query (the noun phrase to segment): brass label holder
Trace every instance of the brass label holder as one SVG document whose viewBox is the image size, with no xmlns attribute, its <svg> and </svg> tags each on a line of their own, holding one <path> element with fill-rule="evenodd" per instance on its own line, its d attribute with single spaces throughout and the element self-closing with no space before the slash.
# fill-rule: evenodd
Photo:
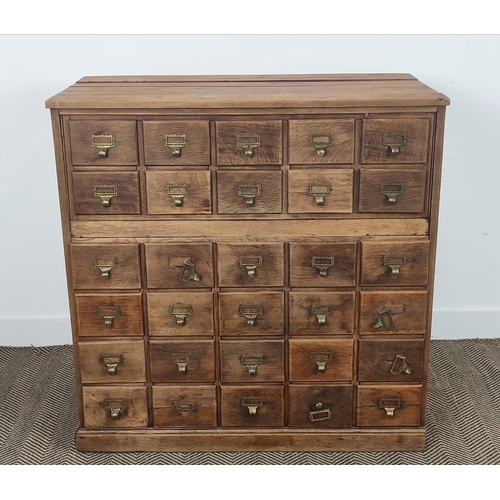
<svg viewBox="0 0 500 500">
<path fill-rule="evenodd" d="M 333 312 L 333 305 L 329 304 L 331 305 L 310 305 L 310 315 L 312 316 L 316 316 L 319 324 L 325 324 L 326 322 L 326 317 L 332 314 Z"/>
<path fill-rule="evenodd" d="M 103 279 L 109 279 L 109 272 L 113 269 L 118 265 L 118 261 L 117 257 L 113 256 L 114 257 L 93 257 L 93 267 L 101 271 L 101 275 Z"/>
<path fill-rule="evenodd" d="M 253 149 L 261 145 L 261 140 L 260 135 L 236 135 L 236 146 L 244 148 L 244 153 L 246 158 L 252 158 L 253 154 Z"/>
<path fill-rule="evenodd" d="M 237 188 L 237 192 L 238 196 L 243 197 L 247 206 L 252 206 L 255 201 L 255 197 L 261 196 L 262 190 L 261 184 L 238 184 Z"/>
<path fill-rule="evenodd" d="M 98 306 L 97 311 L 97 316 L 103 318 L 106 327 L 111 327 L 113 322 L 114 318 L 121 315 L 121 311 L 119 306 L 106 305 L 108 306 Z"/>
<path fill-rule="evenodd" d="M 392 133 L 383 133 L 382 140 L 383 145 L 389 147 L 393 156 L 397 156 L 400 152 L 400 147 L 407 144 L 407 135 L 404 133 Z"/>
<path fill-rule="evenodd" d="M 400 255 L 383 255 L 383 265 L 390 268 L 393 276 L 399 275 L 401 267 L 407 265 L 408 258 L 404 255 L 398 256 Z"/>
<path fill-rule="evenodd" d="M 117 185 L 94 185 L 93 192 L 94 196 L 101 198 L 102 205 L 105 207 L 109 207 L 111 198 L 118 196 L 118 192 Z"/>
<path fill-rule="evenodd" d="M 104 354 L 100 356 L 99 361 L 107 367 L 107 371 L 109 375 L 116 375 L 116 372 L 118 364 L 123 363 L 124 359 L 122 354 L 110 354 L 106 355 Z"/>
<path fill-rule="evenodd" d="M 173 157 L 181 157 L 181 149 L 188 146 L 189 142 L 188 137 L 184 134 L 164 134 L 164 146 L 171 148 Z"/>
<path fill-rule="evenodd" d="M 324 206 L 325 201 L 325 197 L 331 193 L 332 188 L 331 184 L 327 183 L 328 184 L 322 184 L 312 183 L 308 185 L 308 190 L 307 194 L 314 197 L 316 201 L 316 206 Z"/>
<path fill-rule="evenodd" d="M 239 312 L 240 316 L 246 318 L 249 326 L 253 326 L 257 317 L 261 317 L 263 314 L 263 305 L 244 304 L 239 305 Z"/>
<path fill-rule="evenodd" d="M 391 182 L 387 183 L 382 183 L 379 189 L 381 194 L 387 196 L 388 202 L 391 206 L 392 205 L 396 204 L 397 200 L 397 196 L 404 194 L 405 187 L 403 183 Z"/>
<path fill-rule="evenodd" d="M 378 312 L 377 319 L 372 323 L 372 327 L 377 329 L 381 328 L 384 330 L 392 330 L 395 326 L 391 313 L 388 309 L 383 309 Z"/>
<path fill-rule="evenodd" d="M 389 373 L 396 376 L 402 373 L 412 374 L 412 370 L 406 362 L 406 356 L 402 354 L 396 354 L 389 371 L 391 372 Z"/>
<path fill-rule="evenodd" d="M 335 260 L 333 256 L 311 256 L 311 266 L 317 268 L 320 276 L 325 277 L 327 276 L 327 272 L 329 268 L 334 268 Z"/>
<path fill-rule="evenodd" d="M 168 306 L 169 315 L 175 317 L 177 325 L 185 325 L 185 318 L 192 315 L 193 309 L 192 305 L 188 304 L 175 304 Z"/>
<path fill-rule="evenodd" d="M 329 420 L 333 417 L 330 409 L 325 409 L 322 403 L 319 402 L 315 404 L 315 409 L 310 411 L 309 412 L 309 420 L 314 423 Z"/>
<path fill-rule="evenodd" d="M 263 364 L 263 355 L 240 355 L 240 363 L 248 368 L 248 373 L 253 376 L 256 375 L 257 367 L 258 366 Z"/>
<path fill-rule="evenodd" d="M 249 413 L 249 415 L 256 415 L 257 413 L 257 409 L 262 406 L 263 406 L 264 402 L 263 403 L 263 398 L 258 396 L 250 396 L 248 397 L 243 397 L 241 400 L 241 404 L 242 406 L 247 408 Z"/>
<path fill-rule="evenodd" d="M 202 276 L 196 272 L 194 263 L 189 261 L 189 259 L 186 259 L 181 268 L 181 271 L 178 280 L 182 283 L 187 283 L 192 280 L 198 282 L 202 280 Z"/>
<path fill-rule="evenodd" d="M 175 206 L 182 206 L 184 197 L 188 197 L 190 193 L 190 184 L 167 184 L 165 188 L 165 192 L 167 196 L 172 197 Z"/>
<path fill-rule="evenodd" d="M 98 148 L 98 154 L 100 158 L 107 158 L 108 149 L 115 147 L 115 139 L 113 135 L 103 134 L 92 134 L 90 141 L 91 147 Z"/>
<path fill-rule="evenodd" d="M 326 364 L 333 361 L 333 352 L 310 352 L 310 361 L 316 364 L 319 372 L 326 372 Z"/>
<path fill-rule="evenodd" d="M 401 408 L 402 404 L 402 400 L 398 398 L 380 398 L 378 401 L 378 407 L 385 410 L 387 417 L 394 418 L 394 410 Z"/>
<path fill-rule="evenodd" d="M 249 276 L 254 277 L 256 273 L 256 268 L 262 266 L 263 262 L 263 257 L 259 255 L 257 256 L 239 256 L 239 262 L 240 266 L 246 268 Z"/>
<path fill-rule="evenodd" d="M 188 353 L 173 353 L 171 356 L 171 363 L 176 364 L 177 364 L 180 373 L 186 373 L 187 369 L 187 365 L 193 363 L 194 361 L 194 357 L 192 354 Z"/>
<path fill-rule="evenodd" d="M 195 403 L 190 403 L 178 404 L 176 401 L 172 402 L 172 409 L 176 411 L 183 412 L 196 412 L 199 410 L 199 406 Z"/>
<path fill-rule="evenodd" d="M 106 410 L 110 412 L 111 418 L 116 419 L 120 418 L 120 413 L 124 412 L 127 406 L 127 403 L 125 399 L 117 398 L 108 398 L 101 402 L 101 406 Z"/>
<path fill-rule="evenodd" d="M 333 142 L 333 138 L 332 134 L 309 134 L 309 145 L 316 148 L 318 156 L 323 157 L 326 151 L 326 147 L 332 146 Z"/>
</svg>

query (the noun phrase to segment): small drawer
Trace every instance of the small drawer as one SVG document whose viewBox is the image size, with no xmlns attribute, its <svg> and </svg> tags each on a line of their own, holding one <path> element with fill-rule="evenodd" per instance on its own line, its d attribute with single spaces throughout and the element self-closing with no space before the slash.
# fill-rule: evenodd
<svg viewBox="0 0 500 500">
<path fill-rule="evenodd" d="M 160 386 L 157 385 L 152 387 L 153 409 L 153 426 L 159 428 L 208 428 L 217 426 L 217 412 L 216 391 L 214 386 Z"/>
<path fill-rule="evenodd" d="M 215 350 L 214 341 L 210 340 L 199 340 L 193 341 L 187 340 L 177 341 L 168 341 L 150 340 L 150 353 L 151 379 L 153 383 L 164 382 L 178 383 L 207 382 L 214 382 L 215 376 Z"/>
<path fill-rule="evenodd" d="M 404 118 L 400 119 L 390 118 L 363 119 L 362 145 L 361 160 L 362 164 L 396 164 L 419 163 L 427 163 L 430 131 L 430 121 L 425 118 Z"/>
<path fill-rule="evenodd" d="M 144 333 L 143 329 L 142 302 L 140 293 L 128 294 L 75 294 L 77 312 L 78 332 L 80 336 L 142 336 Z"/>
<path fill-rule="evenodd" d="M 356 243 L 330 243 L 312 244 L 290 243 L 290 283 L 292 287 L 340 287 L 355 286 L 356 268 Z"/>
<path fill-rule="evenodd" d="M 214 335 L 213 316 L 213 294 L 209 292 L 198 291 L 192 292 L 175 290 L 170 292 L 162 293 L 147 293 L 147 304 L 149 331 L 150 336 L 210 336 Z"/>
<path fill-rule="evenodd" d="M 205 121 L 143 121 L 145 163 L 149 166 L 161 166 L 210 165 L 210 142 L 209 123 Z"/>
<path fill-rule="evenodd" d="M 426 180 L 427 174 L 425 170 L 409 170 L 405 171 L 397 169 L 392 170 L 361 170 L 360 175 L 359 202 L 359 211 L 369 213 L 421 213 L 425 211 L 426 191 Z"/>
<path fill-rule="evenodd" d="M 279 243 L 270 243 L 266 244 L 220 244 L 218 248 L 219 280 L 220 287 L 252 287 L 275 286 L 283 286 L 284 280 L 284 261 L 283 244 Z"/>
<path fill-rule="evenodd" d="M 89 428 L 136 428 L 147 427 L 148 423 L 148 408 L 146 387 L 142 387 L 129 385 L 115 385 L 111 386 L 104 386 L 82 387 L 84 427 Z"/>
<path fill-rule="evenodd" d="M 221 374 L 221 379 L 223 383 L 231 382 L 252 383 L 280 382 L 284 381 L 284 340 L 258 341 L 231 341 L 225 340 L 220 342 Z"/>
<path fill-rule="evenodd" d="M 354 316 L 355 292 L 331 292 L 327 291 L 319 292 L 302 292 L 290 291 L 289 324 L 289 329 L 290 335 L 312 336 L 317 335 L 352 335 L 354 330 Z"/>
<path fill-rule="evenodd" d="M 295 382 L 329 382 L 333 381 L 344 382 L 350 382 L 353 378 L 353 340 L 333 339 L 321 339 L 291 339 L 289 346 L 290 381 Z"/>
<path fill-rule="evenodd" d="M 386 385 L 374 385 L 372 386 L 358 386 L 358 396 L 357 425 L 364 427 L 403 427 L 407 426 L 412 427 L 420 425 L 421 406 L 422 396 L 422 386 Z"/>
<path fill-rule="evenodd" d="M 284 321 L 284 292 L 254 291 L 252 292 L 240 292 L 222 293 L 219 295 L 220 313 L 219 323 L 221 336 L 234 336 L 245 335 L 249 336 L 258 335 L 283 335 Z"/>
<path fill-rule="evenodd" d="M 275 427 L 284 425 L 284 392 L 283 387 L 269 387 L 250 385 L 245 386 L 221 386 L 221 393 L 222 408 L 221 415 L 221 425 L 225 427 Z"/>
<path fill-rule="evenodd" d="M 360 335 L 390 335 L 399 334 L 403 335 L 410 334 L 422 335 L 426 333 L 427 315 L 427 291 L 375 292 L 363 291 L 361 295 L 360 324 Z"/>
<path fill-rule="evenodd" d="M 352 407 L 353 389 L 351 385 L 341 386 L 311 386 L 307 385 L 303 386 L 298 386 L 292 385 L 289 389 L 289 427 L 295 427 L 318 428 L 343 428 L 352 426 Z"/>
<path fill-rule="evenodd" d="M 216 121 L 217 165 L 280 165 L 282 161 L 282 126 L 281 121 Z"/>
<path fill-rule="evenodd" d="M 359 357 L 358 380 L 365 382 L 369 381 L 376 382 L 420 382 L 423 378 L 424 346 L 424 341 L 419 339 L 415 340 L 398 339 L 396 340 L 371 340 L 361 339 L 359 342 Z"/>
<path fill-rule="evenodd" d="M 361 284 L 370 286 L 404 286 L 411 285 L 425 286 L 428 282 L 429 241 L 409 242 L 394 242 L 387 240 L 382 242 L 368 241 L 362 242 L 362 273 Z"/>
<path fill-rule="evenodd" d="M 136 122 L 132 120 L 69 120 L 69 126 L 72 164 L 76 166 L 96 166 L 100 167 L 121 166 L 138 166 L 138 156 Z"/>
<path fill-rule="evenodd" d="M 152 244 L 145 243 L 147 284 L 148 288 L 202 288 L 213 287 L 214 282 L 213 275 L 212 247 L 211 243 L 187 244 Z"/>
<path fill-rule="evenodd" d="M 289 120 L 290 164 L 352 164 L 354 160 L 354 119 L 337 119 L 333 120 Z"/>
<path fill-rule="evenodd" d="M 111 172 L 77 172 L 73 173 L 75 211 L 77 215 L 124 215 L 128 214 L 132 215 L 141 213 L 140 203 L 139 180 L 137 172 Z"/>
<path fill-rule="evenodd" d="M 288 211 L 291 213 L 351 213 L 353 208 L 353 171 L 344 169 L 325 169 L 321 170 L 313 169 L 295 169 L 289 171 L 288 178 Z"/>
<path fill-rule="evenodd" d="M 173 214 L 177 215 L 192 214 L 209 214 L 212 212 L 211 203 L 211 184 L 209 171 L 148 171 L 146 175 L 147 211 L 150 214 Z"/>
<path fill-rule="evenodd" d="M 130 340 L 128 341 L 112 341 L 114 342 L 100 341 L 78 342 L 78 357 L 82 384 L 91 383 L 103 383 L 107 384 L 129 382 L 146 382 L 145 359 L 144 340 Z"/>
<path fill-rule="evenodd" d="M 107 245 L 81 244 L 71 244 L 70 249 L 73 286 L 76 289 L 141 289 L 141 282 L 139 252 L 139 247 L 135 244 L 111 244 Z"/>
<path fill-rule="evenodd" d="M 282 213 L 282 173 L 277 171 L 253 171 L 235 172 L 219 171 L 217 175 L 218 183 L 218 213 L 229 214 L 249 214 Z"/>
</svg>

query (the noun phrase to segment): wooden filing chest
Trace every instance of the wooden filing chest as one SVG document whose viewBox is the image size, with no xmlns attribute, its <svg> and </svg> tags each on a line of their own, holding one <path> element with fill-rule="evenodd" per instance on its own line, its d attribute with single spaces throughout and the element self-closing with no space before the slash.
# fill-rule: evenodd
<svg viewBox="0 0 500 500">
<path fill-rule="evenodd" d="M 429 348 L 445 109 L 450 100 L 406 74 L 346 75 L 147 77 L 87 77 L 49 100 L 54 136 L 75 356 L 80 422 L 75 445 L 86 451 L 347 450 L 418 450 L 424 448 Z"/>
</svg>

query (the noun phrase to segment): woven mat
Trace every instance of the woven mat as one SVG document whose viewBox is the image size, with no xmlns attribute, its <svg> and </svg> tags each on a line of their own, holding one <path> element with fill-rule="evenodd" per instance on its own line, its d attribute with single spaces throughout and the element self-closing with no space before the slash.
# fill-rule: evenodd
<svg viewBox="0 0 500 500">
<path fill-rule="evenodd" d="M 465 340 L 431 340 L 431 349 L 427 427 L 427 449 L 421 452 L 307 452 L 157 453 L 144 452 L 128 453 L 81 453 L 74 447 L 74 436 L 78 426 L 73 369 L 73 354 L 71 346 L 31 347 L 0 347 L 0 465 L 27 464 L 83 464 L 200 465 L 318 465 L 341 464 L 349 465 L 392 464 L 424 465 L 440 464 L 453 465 L 500 464 L 500 339 L 469 339 Z"/>
</svg>

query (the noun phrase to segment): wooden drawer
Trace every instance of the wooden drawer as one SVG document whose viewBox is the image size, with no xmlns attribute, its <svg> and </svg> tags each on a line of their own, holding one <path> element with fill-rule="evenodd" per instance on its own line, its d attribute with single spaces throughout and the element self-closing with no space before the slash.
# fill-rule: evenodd
<svg viewBox="0 0 500 500">
<path fill-rule="evenodd" d="M 399 169 L 389 170 L 361 170 L 360 175 L 359 206 L 359 211 L 369 213 L 419 213 L 424 212 L 426 195 L 426 180 L 427 174 L 425 170 L 403 170 Z"/>
<path fill-rule="evenodd" d="M 284 327 L 284 296 L 283 292 L 272 292 L 261 290 L 257 290 L 252 292 L 239 292 L 221 293 L 219 296 L 219 302 L 220 316 L 219 320 L 221 336 L 258 335 L 283 335 Z"/>
<path fill-rule="evenodd" d="M 368 241 L 362 241 L 362 272 L 361 285 L 387 286 L 425 286 L 428 282 L 429 241 L 415 241 L 395 242 L 388 240 L 382 242 Z"/>
<path fill-rule="evenodd" d="M 316 292 L 302 292 L 290 291 L 289 322 L 289 331 L 290 335 L 302 335 L 306 336 L 321 335 L 352 335 L 354 330 L 354 312 L 355 296 L 354 292 L 330 292 L 325 290 Z"/>
<path fill-rule="evenodd" d="M 321 338 L 317 339 L 290 339 L 289 344 L 290 381 L 295 382 L 320 382 L 343 381 L 350 382 L 353 378 L 353 340 L 333 339 L 328 339 Z"/>
<path fill-rule="evenodd" d="M 220 344 L 221 379 L 223 383 L 233 382 L 242 383 L 255 383 L 278 382 L 284 381 L 284 341 L 280 340 L 260 341 L 261 340 L 241 341 L 236 341 L 222 340 Z"/>
<path fill-rule="evenodd" d="M 145 164 L 149 166 L 167 166 L 210 165 L 210 143 L 209 122 L 196 120 L 190 121 L 163 121 L 143 120 Z"/>
<path fill-rule="evenodd" d="M 113 385 L 111 386 L 95 386 L 82 388 L 83 406 L 83 421 L 84 427 L 91 428 L 130 428 L 147 427 L 148 423 L 148 408 L 146 387 L 131 385 Z"/>
<path fill-rule="evenodd" d="M 218 183 L 218 212 L 225 214 L 247 214 L 282 213 L 282 173 L 277 171 L 253 171 L 235 172 L 219 171 L 217 175 Z"/>
<path fill-rule="evenodd" d="M 277 120 L 261 121 L 216 121 L 217 165 L 280 165 L 282 161 L 282 122 Z"/>
<path fill-rule="evenodd" d="M 132 215 L 141 213 L 140 203 L 139 180 L 137 172 L 125 172 L 104 171 L 94 172 L 74 172 L 73 175 L 75 211 L 77 215 L 123 215 L 128 214 Z"/>
<path fill-rule="evenodd" d="M 419 163 L 427 163 L 430 132 L 430 121 L 426 118 L 371 118 L 363 120 L 361 163 L 367 164 L 396 164 Z"/>
<path fill-rule="evenodd" d="M 200 288 L 213 287 L 214 281 L 213 274 L 212 243 L 172 244 L 161 244 L 145 243 L 147 284 L 148 288 Z"/>
<path fill-rule="evenodd" d="M 235 427 L 275 427 L 284 425 L 284 392 L 282 387 L 247 385 L 245 386 L 221 386 L 221 393 L 222 408 L 221 415 L 221 425 Z"/>
<path fill-rule="evenodd" d="M 107 384 L 129 382 L 146 382 L 146 376 L 144 342 L 143 340 L 129 340 L 127 341 L 98 341 L 78 342 L 78 355 L 81 378 L 82 383 L 103 383 Z"/>
<path fill-rule="evenodd" d="M 367 381 L 378 382 L 419 382 L 423 380 L 424 347 L 424 343 L 423 339 L 409 340 L 404 339 L 376 340 L 361 339 L 359 342 L 359 349 L 358 354 L 359 358 L 358 379 L 363 382 Z"/>
<path fill-rule="evenodd" d="M 422 386 L 386 385 L 375 385 L 371 386 L 358 386 L 358 403 L 357 426 L 380 427 L 389 427 L 420 426 L 420 420 L 422 397 Z"/>
<path fill-rule="evenodd" d="M 292 287 L 313 287 L 317 288 L 354 286 L 356 277 L 356 243 L 330 243 L 322 242 L 320 243 L 290 243 L 290 283 Z"/>
<path fill-rule="evenodd" d="M 290 163 L 295 164 L 352 164 L 354 160 L 354 119 L 319 120 L 289 120 Z"/>
<path fill-rule="evenodd" d="M 76 166 L 97 166 L 101 167 L 124 166 L 134 166 L 138 165 L 137 133 L 135 120 L 93 120 L 69 120 L 70 143 L 72 164 Z"/>
<path fill-rule="evenodd" d="M 83 336 L 142 336 L 144 332 L 143 329 L 142 302 L 140 293 L 126 293 L 121 294 L 75 294 L 78 326 L 78 335 Z"/>
<path fill-rule="evenodd" d="M 284 280 L 284 256 L 282 243 L 266 243 L 264 244 L 219 244 L 218 249 L 219 285 L 222 287 L 253 287 L 276 286 L 283 286 Z"/>
<path fill-rule="evenodd" d="M 147 294 L 147 304 L 149 332 L 150 336 L 210 336 L 214 335 L 213 316 L 213 293 L 201 291 L 189 292 L 176 290 L 164 293 L 156 292 Z"/>
<path fill-rule="evenodd" d="M 151 378 L 152 382 L 190 383 L 195 382 L 214 382 L 215 376 L 215 353 L 214 341 L 210 340 L 174 340 L 170 341 L 150 340 L 150 356 Z"/>
<path fill-rule="evenodd" d="M 141 283 L 139 252 L 138 244 L 109 244 L 104 245 L 88 244 L 70 244 L 71 267 L 73 286 L 76 289 L 140 289 Z"/>
<path fill-rule="evenodd" d="M 377 335 L 412 334 L 422 335 L 426 332 L 427 316 L 427 291 L 406 291 L 396 292 L 392 291 L 376 292 L 362 291 L 361 296 L 360 325 L 360 335 L 367 335 L 373 334 Z"/>
<path fill-rule="evenodd" d="M 292 385 L 289 389 L 289 427 L 322 428 L 343 428 L 352 426 L 352 405 L 353 389 L 351 385 L 341 386 L 329 385 L 309 386 L 311 385 L 299 386 Z"/>
<path fill-rule="evenodd" d="M 176 428 L 208 428 L 217 426 L 217 414 L 216 391 L 214 386 L 159 386 L 157 385 L 152 387 L 153 409 L 153 426 L 159 428 L 163 427 Z"/>
<path fill-rule="evenodd" d="M 209 214 L 212 212 L 211 201 L 211 184 L 209 171 L 150 171 L 146 173 L 147 211 L 150 214 L 170 214 L 174 215 L 197 214 Z"/>
</svg>

